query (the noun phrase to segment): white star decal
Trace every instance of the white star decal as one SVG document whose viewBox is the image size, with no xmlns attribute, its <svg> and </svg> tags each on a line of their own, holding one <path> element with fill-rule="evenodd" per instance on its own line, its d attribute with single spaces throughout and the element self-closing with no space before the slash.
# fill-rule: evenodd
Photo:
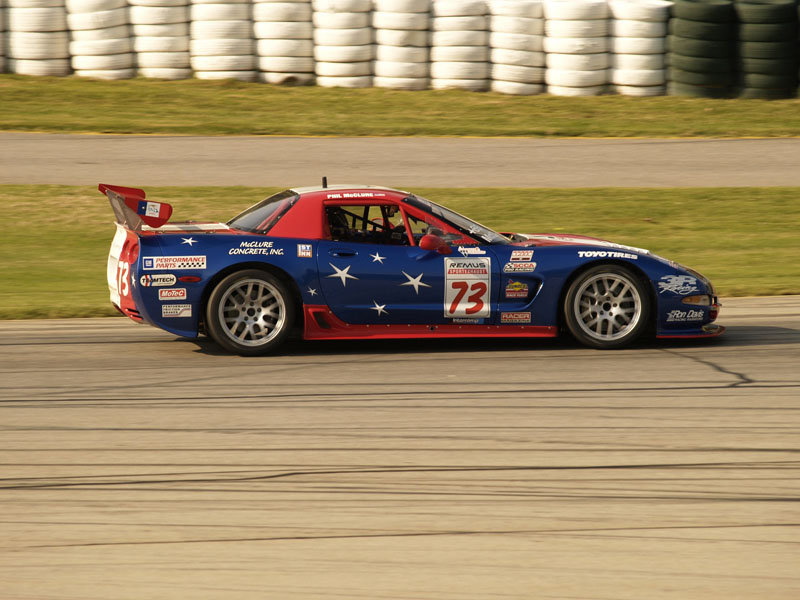
<svg viewBox="0 0 800 600">
<path fill-rule="evenodd" d="M 374 254 L 369 255 L 373 258 L 373 262 L 378 262 L 383 265 L 383 260 L 387 257 L 382 256 L 377 252 Z"/>
<path fill-rule="evenodd" d="M 346 287 L 346 280 L 349 279 L 358 279 L 358 278 L 349 274 L 349 269 L 352 267 L 349 265 L 344 269 L 340 269 L 335 266 L 331 263 L 329 263 L 330 265 L 336 272 L 326 277 L 331 278 L 339 277 L 344 287 Z"/>
<path fill-rule="evenodd" d="M 469 227 L 468 232 L 473 235 L 478 234 L 480 230 L 475 226 L 473 225 Z"/>
<path fill-rule="evenodd" d="M 417 295 L 418 295 L 420 286 L 427 287 L 431 287 L 431 286 L 421 281 L 423 274 L 421 274 L 416 277 L 412 277 L 408 274 L 402 270 L 403 275 L 405 275 L 408 281 L 398 285 L 403 286 L 413 286 Z"/>
<path fill-rule="evenodd" d="M 309 294 L 313 297 L 313 296 L 317 295 L 318 291 L 317 293 L 316 289 L 309 287 L 308 290 Z"/>
<path fill-rule="evenodd" d="M 373 300 L 375 306 L 370 309 L 372 310 L 376 310 L 379 317 L 382 314 L 388 314 L 388 311 L 385 310 L 385 303 L 384 305 L 380 305 L 375 301 Z"/>
<path fill-rule="evenodd" d="M 182 240 L 181 244 L 187 244 L 191 247 L 194 243 L 198 242 L 192 238 L 194 237 L 189 237 L 191 238 L 182 238 Z"/>
</svg>

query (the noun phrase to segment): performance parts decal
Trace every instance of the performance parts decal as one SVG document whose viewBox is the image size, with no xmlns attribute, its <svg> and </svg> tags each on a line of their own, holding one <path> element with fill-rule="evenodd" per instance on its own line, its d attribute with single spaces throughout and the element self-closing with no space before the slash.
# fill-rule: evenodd
<svg viewBox="0 0 800 600">
<path fill-rule="evenodd" d="M 142 258 L 144 270 L 195 270 L 206 269 L 206 255 L 198 256 L 174 256 L 146 257 Z"/>
</svg>

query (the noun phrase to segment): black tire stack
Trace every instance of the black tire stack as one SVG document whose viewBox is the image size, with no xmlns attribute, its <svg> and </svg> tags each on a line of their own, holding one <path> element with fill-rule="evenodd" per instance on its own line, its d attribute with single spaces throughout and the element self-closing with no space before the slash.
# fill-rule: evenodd
<svg viewBox="0 0 800 600">
<path fill-rule="evenodd" d="M 735 3 L 735 9 L 738 19 L 738 37 L 740 96 L 744 98 L 773 99 L 791 98 L 796 96 L 798 83 L 797 45 L 798 33 L 798 9 L 794 0 L 748 0 Z"/>
<path fill-rule="evenodd" d="M 736 15 L 733 0 L 675 0 L 669 25 L 667 64 L 668 94 L 712 98 L 734 97 L 737 82 L 736 69 L 736 38 L 737 34 Z"/>
</svg>

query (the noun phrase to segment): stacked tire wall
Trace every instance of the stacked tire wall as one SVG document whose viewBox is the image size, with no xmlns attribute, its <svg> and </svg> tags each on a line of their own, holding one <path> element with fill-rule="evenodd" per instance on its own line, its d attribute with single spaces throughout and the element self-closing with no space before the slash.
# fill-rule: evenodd
<svg viewBox="0 0 800 600">
<path fill-rule="evenodd" d="M 379 87 L 402 90 L 457 89 L 524 95 L 543 93 L 568 96 L 615 94 L 635 96 L 680 95 L 711 98 L 782 99 L 798 96 L 799 0 L 0 0 L 0 71 L 37 76 L 80 76 L 99 79 L 125 79 L 137 76 L 161 79 L 234 79 L 276 84 L 358 88 Z"/>
</svg>

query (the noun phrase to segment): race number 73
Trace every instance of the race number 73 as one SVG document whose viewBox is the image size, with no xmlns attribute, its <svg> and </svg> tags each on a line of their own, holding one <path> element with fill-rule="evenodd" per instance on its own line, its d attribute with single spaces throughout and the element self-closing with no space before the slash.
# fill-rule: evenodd
<svg viewBox="0 0 800 600">
<path fill-rule="evenodd" d="M 490 296 L 491 270 L 489 258 L 451 258 L 445 260 L 445 318 L 484 318 L 490 316 Z"/>
<path fill-rule="evenodd" d="M 128 262 L 118 261 L 117 280 L 117 289 L 120 296 L 127 296 L 129 293 L 129 278 L 130 266 Z"/>
</svg>

